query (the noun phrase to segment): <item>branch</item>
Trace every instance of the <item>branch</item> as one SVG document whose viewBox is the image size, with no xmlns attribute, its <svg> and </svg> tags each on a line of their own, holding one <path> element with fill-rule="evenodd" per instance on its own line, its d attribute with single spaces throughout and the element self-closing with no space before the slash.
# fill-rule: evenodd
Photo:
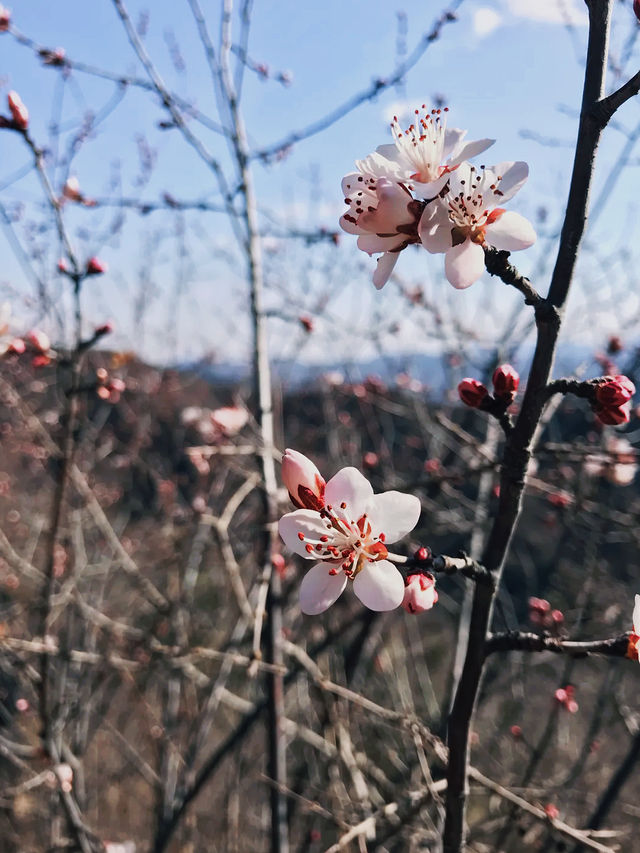
<svg viewBox="0 0 640 853">
<path fill-rule="evenodd" d="M 518 271 L 509 261 L 510 252 L 500 251 L 493 247 L 485 246 L 485 266 L 490 275 L 499 277 L 504 283 L 513 286 L 525 296 L 525 304 L 538 308 L 545 306 L 545 300 L 535 289 L 528 278 L 521 275 Z"/>
<path fill-rule="evenodd" d="M 594 105 L 593 114 L 597 121 L 600 122 L 602 130 L 606 126 L 618 108 L 640 91 L 640 70 L 617 90 L 612 93 L 607 97 L 600 100 Z"/>
<path fill-rule="evenodd" d="M 575 658 L 589 657 L 594 655 L 612 657 L 626 657 L 629 640 L 629 634 L 625 634 L 603 640 L 585 641 L 571 641 L 560 638 L 547 636 L 524 632 L 513 631 L 509 632 L 491 634 L 488 638 L 484 649 L 487 655 L 497 652 L 514 651 L 542 652 L 547 651 L 559 654 L 565 654 Z"/>
</svg>

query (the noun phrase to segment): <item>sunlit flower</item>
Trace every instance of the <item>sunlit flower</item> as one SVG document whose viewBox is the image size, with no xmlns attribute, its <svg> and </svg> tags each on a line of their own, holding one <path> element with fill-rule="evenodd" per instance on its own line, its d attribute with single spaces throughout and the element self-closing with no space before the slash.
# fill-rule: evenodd
<svg viewBox="0 0 640 853">
<path fill-rule="evenodd" d="M 403 131 L 396 116 L 390 126 L 396 142 L 377 147 L 376 153 L 361 163 L 377 162 L 381 156 L 396 165 L 398 181 L 411 182 L 414 193 L 424 199 L 434 198 L 443 189 L 451 172 L 461 164 L 488 149 L 496 140 L 484 139 L 464 143 L 467 131 L 456 128 L 447 128 L 448 108 L 428 110 L 424 103 L 420 110 L 414 110 L 415 120 Z"/>
<path fill-rule="evenodd" d="M 529 247 L 536 241 L 536 234 L 530 222 L 519 214 L 507 211 L 497 205 L 502 204 L 516 194 L 528 178 L 528 165 L 523 162 L 506 162 L 491 167 L 478 169 L 468 163 L 463 163 L 450 175 L 448 190 L 442 199 L 427 205 L 418 228 L 423 246 L 431 253 L 445 253 L 445 275 L 455 288 L 463 289 L 474 283 L 484 272 L 484 246 L 492 246 L 500 250 L 513 251 Z"/>
<path fill-rule="evenodd" d="M 385 284 L 392 272 L 401 251 L 412 243 L 419 244 L 418 225 L 425 204 L 414 199 L 404 185 L 374 172 L 361 171 L 346 175 L 342 182 L 345 203 L 349 205 L 349 211 L 340 218 L 340 226 L 348 233 L 358 235 L 357 247 L 369 254 L 384 253 L 378 262 L 373 278 L 374 285 L 379 289 Z"/>
<path fill-rule="evenodd" d="M 365 606 L 376 611 L 393 610 L 403 602 L 405 586 L 402 575 L 388 558 L 387 544 L 397 541 L 411 531 L 417 523 L 421 510 L 419 498 L 393 491 L 375 495 L 370 484 L 356 468 L 347 467 L 338 472 L 326 485 L 324 497 L 325 505 L 320 511 L 300 509 L 285 515 L 279 522 L 279 532 L 288 548 L 306 559 L 319 560 L 303 578 L 300 590 L 300 605 L 304 613 L 314 615 L 325 611 L 343 592 L 348 580 L 352 580 L 355 594 Z"/>
<path fill-rule="evenodd" d="M 212 424 L 226 437 L 232 437 L 242 430 L 249 420 L 249 413 L 244 407 L 234 406 L 217 408 L 211 412 L 210 416 Z"/>
</svg>

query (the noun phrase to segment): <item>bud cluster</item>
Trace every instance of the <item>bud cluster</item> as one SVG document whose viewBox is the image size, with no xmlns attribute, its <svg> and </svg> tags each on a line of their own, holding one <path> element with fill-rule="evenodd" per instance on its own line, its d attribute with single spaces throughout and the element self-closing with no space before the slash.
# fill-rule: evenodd
<svg viewBox="0 0 640 853">
<path fill-rule="evenodd" d="M 458 393 L 462 402 L 469 407 L 483 409 L 497 414 L 505 411 L 514 401 L 520 382 L 520 377 L 516 370 L 508 363 L 497 367 L 492 376 L 492 381 L 494 392 L 491 396 L 486 386 L 476 379 L 472 378 L 465 378 L 458 384 Z"/>
<path fill-rule="evenodd" d="M 554 696 L 555 700 L 570 713 L 576 713 L 579 709 L 578 703 L 575 701 L 574 697 L 575 689 L 573 685 L 567 685 L 563 688 L 559 688 L 555 691 Z"/>
<path fill-rule="evenodd" d="M 604 376 L 596 386 L 592 407 L 596 415 L 601 422 L 608 425 L 620 425 L 629 421 L 631 399 L 635 393 L 635 384 L 625 375 Z"/>
<path fill-rule="evenodd" d="M 564 614 L 559 609 L 552 609 L 550 604 L 546 599 L 542 599 L 535 597 L 531 597 L 528 602 L 529 610 L 529 620 L 531 624 L 538 625 L 546 629 L 552 629 L 557 630 L 564 624 Z"/>
</svg>

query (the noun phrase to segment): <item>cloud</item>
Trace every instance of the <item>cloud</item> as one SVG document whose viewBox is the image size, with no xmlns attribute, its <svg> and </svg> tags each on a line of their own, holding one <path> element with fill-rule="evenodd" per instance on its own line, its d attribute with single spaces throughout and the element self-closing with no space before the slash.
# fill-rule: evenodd
<svg viewBox="0 0 640 853">
<path fill-rule="evenodd" d="M 487 7 L 482 7 L 475 10 L 473 17 L 473 29 L 475 34 L 481 38 L 487 36 L 502 24 L 502 17 L 498 12 L 491 8 Z"/>
<path fill-rule="evenodd" d="M 531 20 L 557 24 L 586 25 L 589 19 L 583 4 L 572 0 L 506 0 L 506 6 L 513 15 Z"/>
</svg>

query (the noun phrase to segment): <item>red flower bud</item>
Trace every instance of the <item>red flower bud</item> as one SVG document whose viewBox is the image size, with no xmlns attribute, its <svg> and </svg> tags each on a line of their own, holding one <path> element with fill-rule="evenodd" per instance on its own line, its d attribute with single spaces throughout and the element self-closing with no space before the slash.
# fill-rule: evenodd
<svg viewBox="0 0 640 853">
<path fill-rule="evenodd" d="M 111 334 L 114 330 L 113 324 L 110 322 L 100 325 L 95 328 L 94 333 L 97 336 L 103 336 L 101 335 Z"/>
<path fill-rule="evenodd" d="M 313 332 L 314 326 L 312 318 L 308 316 L 304 315 L 299 318 L 299 321 L 304 330 L 308 333 Z"/>
<path fill-rule="evenodd" d="M 634 14 L 635 14 L 637 19 L 640 21 L 640 0 L 634 0 L 633 4 L 633 8 Z"/>
<path fill-rule="evenodd" d="M 619 406 L 630 400 L 635 393 L 635 384 L 624 375 L 617 375 L 604 377 L 604 381 L 597 385 L 595 392 L 595 399 L 600 406 L 606 408 Z"/>
<path fill-rule="evenodd" d="M 510 728 L 510 733 L 514 739 L 520 739 L 523 733 L 522 728 L 518 725 L 512 725 Z"/>
<path fill-rule="evenodd" d="M 9 29 L 11 14 L 10 10 L 0 5 L 0 32 L 6 31 Z"/>
<path fill-rule="evenodd" d="M 11 113 L 15 127 L 20 130 L 26 130 L 29 122 L 29 112 L 16 91 L 9 92 L 7 97 L 9 109 Z"/>
<path fill-rule="evenodd" d="M 435 578 L 430 574 L 423 574 L 421 573 L 408 576 L 405 582 L 405 592 L 402 606 L 408 613 L 415 614 L 431 609 L 438 600 L 438 594 L 435 588 Z"/>
<path fill-rule="evenodd" d="M 86 275 L 97 275 L 105 273 L 108 269 L 108 265 L 102 261 L 98 258 L 94 256 L 95 257 L 90 258 L 87 264 L 86 271 Z"/>
<path fill-rule="evenodd" d="M 25 352 L 26 346 L 24 340 L 20 338 L 14 338 L 9 344 L 7 348 L 7 352 L 13 354 L 19 355 Z"/>
<path fill-rule="evenodd" d="M 619 406 L 609 407 L 600 407 L 596 408 L 595 413 L 600 422 L 606 425 L 618 425 L 628 423 L 630 418 L 630 405 L 628 402 Z"/>
<path fill-rule="evenodd" d="M 482 383 L 475 379 L 471 378 L 465 378 L 458 384 L 458 393 L 462 402 L 471 407 L 476 408 L 480 407 L 482 403 L 488 395 L 488 390 Z"/>
<path fill-rule="evenodd" d="M 559 811 L 557 807 L 551 803 L 545 804 L 544 810 L 547 817 L 551 820 L 557 819 L 559 816 Z"/>
<path fill-rule="evenodd" d="M 624 348 L 624 344 L 619 336 L 611 336 L 609 339 L 607 349 L 608 353 L 615 354 L 619 352 Z"/>
<path fill-rule="evenodd" d="M 431 556 L 431 552 L 428 547 L 422 546 L 416 550 L 414 555 L 414 559 L 419 562 L 426 562 Z"/>
<path fill-rule="evenodd" d="M 520 380 L 519 375 L 510 364 L 505 364 L 498 367 L 494 372 L 492 379 L 495 395 L 497 397 L 513 399 L 518 389 Z"/>
</svg>

